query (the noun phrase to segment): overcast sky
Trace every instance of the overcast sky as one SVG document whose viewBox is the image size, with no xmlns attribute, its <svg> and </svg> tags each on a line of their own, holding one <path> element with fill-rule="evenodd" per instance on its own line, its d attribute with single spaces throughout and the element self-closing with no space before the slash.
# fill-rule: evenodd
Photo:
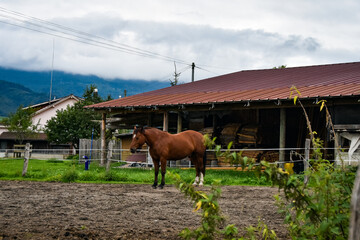
<svg viewBox="0 0 360 240">
<path fill-rule="evenodd" d="M 174 60 L 180 76 L 180 82 L 189 82 L 191 78 L 191 70 L 189 66 L 193 61 L 196 65 L 195 80 L 242 70 L 271 68 L 275 66 L 286 65 L 290 67 L 360 61 L 360 0 L 301 0 L 295 1 L 283 0 L 279 1 L 253 0 L 240 1 L 232 0 L 111 0 L 67 0 L 0 0 L 0 66 L 28 70 L 50 70 L 52 65 L 53 44 L 54 42 L 54 69 L 79 74 L 93 74 L 106 78 L 158 80 L 168 81 L 174 72 Z M 83 32 L 80 37 L 74 30 Z"/>
</svg>

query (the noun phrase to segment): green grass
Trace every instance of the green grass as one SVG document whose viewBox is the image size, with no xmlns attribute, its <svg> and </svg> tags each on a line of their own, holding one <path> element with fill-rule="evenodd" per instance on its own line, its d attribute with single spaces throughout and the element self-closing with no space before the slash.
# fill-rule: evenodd
<svg viewBox="0 0 360 240">
<path fill-rule="evenodd" d="M 109 183 L 131 183 L 152 184 L 154 180 L 154 169 L 126 168 L 113 168 L 119 166 L 119 163 L 113 163 L 111 171 L 106 172 L 104 167 L 100 167 L 97 163 L 91 163 L 89 170 L 84 171 L 84 164 L 79 164 L 75 161 L 43 160 L 36 160 L 30 159 L 26 177 L 21 176 L 23 165 L 23 160 L 4 159 L 6 160 L 0 160 L 0 180 L 23 180 L 44 181 L 67 182 Z M 268 186 L 271 184 L 263 177 L 259 179 L 251 172 L 247 172 L 228 170 L 216 170 L 210 169 L 206 171 L 205 184 L 210 184 L 215 180 L 221 180 L 222 185 L 257 185 Z M 189 183 L 193 182 L 195 177 L 195 169 L 186 169 L 168 168 L 167 170 L 180 175 L 183 180 Z M 173 184 L 173 180 L 168 177 L 165 182 L 168 184 Z M 161 174 L 159 174 L 159 182 L 161 178 Z"/>
</svg>

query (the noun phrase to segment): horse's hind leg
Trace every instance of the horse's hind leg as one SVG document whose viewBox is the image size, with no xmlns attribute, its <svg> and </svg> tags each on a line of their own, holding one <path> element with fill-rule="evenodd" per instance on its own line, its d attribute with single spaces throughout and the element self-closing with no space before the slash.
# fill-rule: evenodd
<svg viewBox="0 0 360 240">
<path fill-rule="evenodd" d="M 199 171 L 200 179 L 199 186 L 203 186 L 204 178 L 205 167 L 203 161 L 202 157 L 199 156 L 197 159 L 199 167 Z"/>
<path fill-rule="evenodd" d="M 196 168 L 196 175 L 193 185 L 197 185 L 195 186 L 199 185 L 199 172 Z"/>
<path fill-rule="evenodd" d="M 194 160 L 196 168 L 196 176 L 194 184 L 195 185 L 203 186 L 204 180 L 204 174 L 205 170 L 203 160 L 201 155 L 196 155 L 194 158 Z"/>
<path fill-rule="evenodd" d="M 195 156 L 191 156 L 191 161 L 194 163 L 196 171 L 196 175 L 195 180 L 193 184 L 193 185 L 197 185 L 195 186 L 199 185 L 200 177 L 200 169 L 199 164 Z"/>
<path fill-rule="evenodd" d="M 161 176 L 162 174 L 161 185 L 160 183 L 159 188 L 163 189 L 164 185 L 165 185 L 165 181 L 166 167 L 166 159 L 161 159 Z"/>
<path fill-rule="evenodd" d="M 158 182 L 159 164 L 159 160 L 153 159 L 154 167 L 155 171 L 155 175 L 154 184 L 152 186 L 154 189 L 157 188 Z"/>
</svg>

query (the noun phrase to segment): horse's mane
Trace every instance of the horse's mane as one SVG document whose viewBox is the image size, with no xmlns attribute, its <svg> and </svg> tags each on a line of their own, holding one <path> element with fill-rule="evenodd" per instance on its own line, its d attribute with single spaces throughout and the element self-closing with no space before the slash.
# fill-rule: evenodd
<svg viewBox="0 0 360 240">
<path fill-rule="evenodd" d="M 159 129 L 154 127 L 141 127 L 143 128 L 141 129 L 148 130 L 156 130 L 161 132 L 163 131 Z M 136 128 L 134 132 L 136 134 L 141 128 Z"/>
</svg>

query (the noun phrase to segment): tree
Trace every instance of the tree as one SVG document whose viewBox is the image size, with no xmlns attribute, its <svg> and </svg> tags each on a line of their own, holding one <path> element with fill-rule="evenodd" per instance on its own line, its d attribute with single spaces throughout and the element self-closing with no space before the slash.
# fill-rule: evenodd
<svg viewBox="0 0 360 240">
<path fill-rule="evenodd" d="M 175 86 L 178 85 L 178 79 L 181 73 L 178 73 L 176 69 L 176 63 L 174 62 L 175 71 L 174 72 L 174 76 L 173 74 L 174 78 L 174 80 L 173 82 L 170 78 L 169 81 L 170 79 L 170 84 L 171 86 Z"/>
<path fill-rule="evenodd" d="M 24 109 L 23 106 L 19 106 L 16 112 L 14 113 L 10 113 L 8 118 L 3 119 L 1 122 L 4 126 L 6 126 L 9 131 L 15 134 L 16 140 L 17 141 L 21 144 L 22 144 L 24 140 L 35 135 L 38 131 L 39 123 L 35 124 L 33 124 L 32 120 L 32 116 L 34 112 L 34 110 L 28 108 Z"/>
<path fill-rule="evenodd" d="M 85 89 L 83 96 L 84 100 L 76 103 L 72 106 L 68 106 L 66 109 L 58 111 L 55 117 L 51 118 L 47 123 L 45 127 L 45 132 L 48 136 L 48 140 L 54 143 L 59 144 L 71 144 L 76 147 L 80 138 L 90 138 L 92 134 L 92 129 L 94 129 L 94 136 L 99 136 L 100 130 L 100 125 L 98 121 L 101 119 L 101 115 L 97 113 L 90 109 L 85 109 L 84 106 L 97 103 L 104 101 L 97 93 L 95 85 L 91 85 Z M 108 100 L 112 98 L 108 96 Z"/>
<path fill-rule="evenodd" d="M 99 130 L 99 124 L 91 120 L 95 120 L 94 114 L 90 111 L 84 110 L 82 104 L 76 104 L 73 106 L 68 106 L 66 109 L 57 111 L 56 116 L 50 119 L 47 123 L 45 128 L 45 132 L 47 135 L 49 141 L 58 144 L 67 144 L 69 143 L 76 147 L 80 138 L 91 138 L 92 129 L 94 129 L 94 134 L 98 136 Z"/>
<path fill-rule="evenodd" d="M 103 99 L 99 96 L 97 90 L 98 92 L 96 85 L 91 84 L 90 86 L 87 86 L 85 90 L 83 95 L 84 101 L 82 101 L 82 103 L 84 106 L 87 105 L 99 103 L 103 101 Z"/>
<path fill-rule="evenodd" d="M 277 67 L 273 67 L 273 69 L 284 69 L 288 66 L 284 65 L 281 65 Z"/>
</svg>

